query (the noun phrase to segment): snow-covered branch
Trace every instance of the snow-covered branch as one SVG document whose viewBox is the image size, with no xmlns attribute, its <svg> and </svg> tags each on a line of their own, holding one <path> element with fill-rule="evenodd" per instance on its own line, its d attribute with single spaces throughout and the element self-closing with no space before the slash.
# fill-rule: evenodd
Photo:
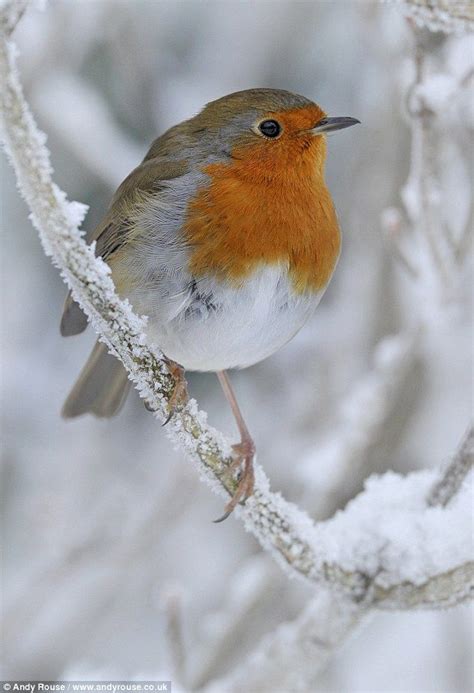
<svg viewBox="0 0 474 693">
<path fill-rule="evenodd" d="M 429 29 L 432 31 L 440 31 L 448 33 L 455 32 L 462 32 L 474 30 L 474 6 L 471 0 L 402 0 L 406 16 L 414 20 L 418 26 Z"/>
<path fill-rule="evenodd" d="M 276 690 L 283 691 L 305 691 L 316 690 L 316 679 L 336 650 L 352 631 L 357 627 L 366 611 L 363 607 L 326 591 L 321 591 L 303 610 L 299 616 L 292 621 L 282 624 L 258 643 L 249 657 L 224 678 L 214 681 L 204 689 L 204 693 L 238 693 L 243 690 L 256 691 L 260 693 L 270 693 Z"/>
<path fill-rule="evenodd" d="M 11 0 L 10 2 L 6 1 L 0 9 L 0 30 L 8 37 L 14 30 L 27 8 L 29 0 Z"/>
<path fill-rule="evenodd" d="M 276 578 L 273 564 L 268 563 L 260 554 L 247 559 L 232 576 L 230 582 L 226 588 L 225 601 L 220 609 L 207 615 L 203 621 L 199 630 L 199 637 L 194 638 L 200 642 L 193 655 L 193 665 L 190 678 L 193 683 L 193 689 L 200 689 L 208 681 L 212 679 L 224 660 L 232 650 L 234 643 L 243 637 L 248 627 L 248 622 L 254 612 L 271 598 L 275 598 L 276 586 Z"/>
<path fill-rule="evenodd" d="M 446 506 L 459 490 L 468 474 L 472 469 L 474 465 L 474 427 L 470 427 L 460 447 L 447 467 L 441 477 L 432 488 L 427 500 L 429 506 Z"/>
<path fill-rule="evenodd" d="M 296 471 L 304 486 L 305 496 L 318 511 L 319 517 L 323 517 L 333 514 L 337 501 L 355 479 L 359 484 L 368 475 L 364 468 L 371 451 L 394 409 L 401 387 L 414 361 L 416 352 L 417 334 L 400 334 L 387 336 L 378 343 L 374 351 L 372 369 L 354 387 L 348 396 L 342 402 L 338 421 L 332 428 L 326 439 L 315 446 L 304 456 Z M 318 470 L 317 478 L 313 473 L 316 466 Z"/>
<path fill-rule="evenodd" d="M 143 157 L 144 152 L 135 142 L 128 137 L 116 123 L 105 100 L 100 93 L 79 77 L 61 69 L 56 69 L 47 79 L 43 78 L 34 88 L 32 102 L 39 116 L 54 133 L 58 135 L 80 163 L 114 190 Z M 72 102 L 74 107 L 70 108 Z"/>
<path fill-rule="evenodd" d="M 472 212 L 474 205 L 468 184 L 469 172 L 465 147 L 459 133 L 469 126 L 470 114 L 463 114 L 464 102 L 473 74 L 472 45 L 455 43 L 469 38 L 442 38 L 435 40 L 425 27 L 435 30 L 433 17 L 442 22 L 437 30 L 447 32 L 455 29 L 449 22 L 469 22 L 474 26 L 473 3 L 433 2 L 407 0 L 404 5 L 409 17 L 414 44 L 412 69 L 413 78 L 406 94 L 406 113 L 411 133 L 411 150 L 410 167 L 407 180 L 401 191 L 403 210 L 391 206 L 382 215 L 382 228 L 392 246 L 395 256 L 413 280 L 423 320 L 438 322 L 441 313 L 460 302 L 460 280 L 472 237 Z M 462 30 L 462 23 L 455 30 Z M 440 42 L 444 50 L 439 50 Z"/>
<path fill-rule="evenodd" d="M 40 665 L 42 648 L 38 644 L 46 639 L 58 643 L 74 643 L 76 638 L 80 638 L 81 624 L 92 618 L 96 623 L 110 599 L 111 585 L 117 586 L 127 573 L 126 569 L 144 554 L 150 558 L 156 555 L 156 532 L 158 527 L 165 535 L 188 507 L 193 490 L 191 478 L 182 467 L 176 466 L 168 482 L 153 489 L 150 496 L 128 510 L 126 523 L 114 541 L 109 541 L 110 526 L 119 524 L 129 491 L 112 487 L 102 499 L 99 505 L 86 514 L 86 521 L 67 534 L 62 552 L 50 552 L 43 549 L 39 564 L 33 565 L 30 573 L 17 577 L 13 591 L 4 595 L 3 626 L 6 642 L 5 653 L 10 662 L 20 669 L 27 662 L 31 670 Z M 76 580 L 82 584 L 83 602 L 78 609 L 75 600 Z M 54 609 L 57 598 L 63 599 L 68 608 Z M 54 657 L 61 658 L 61 648 L 57 644 Z M 95 575 L 93 580 L 88 579 L 88 568 Z"/>
<path fill-rule="evenodd" d="M 434 480 L 430 471 L 404 477 L 391 474 L 368 482 L 366 491 L 353 501 L 345 512 L 324 523 L 314 524 L 304 512 L 271 491 L 263 471 L 257 466 L 255 493 L 237 513 L 261 544 L 293 575 L 303 576 L 313 583 L 323 582 L 344 593 L 352 600 L 382 607 L 439 606 L 453 604 L 466 598 L 472 583 L 469 536 L 469 494 L 462 487 L 447 507 L 427 507 L 425 499 Z M 84 206 L 67 200 L 65 195 L 52 181 L 52 171 L 44 135 L 39 132 L 23 95 L 15 63 L 15 48 L 4 31 L 1 38 L 0 53 L 2 131 L 5 147 L 16 173 L 19 188 L 31 211 L 31 218 L 38 231 L 45 251 L 57 267 L 98 334 L 123 363 L 142 397 L 161 421 L 166 417 L 168 400 L 174 383 L 159 352 L 147 346 L 144 339 L 145 319 L 136 316 L 128 303 L 117 298 L 108 267 L 85 242 L 79 227 L 86 211 Z M 214 490 L 222 495 L 234 492 L 237 481 L 229 477 L 230 449 L 228 442 L 207 424 L 205 415 L 192 400 L 169 424 L 166 431 L 172 440 L 195 464 Z M 441 542 L 446 550 L 438 550 Z"/>
<path fill-rule="evenodd" d="M 184 639 L 183 614 L 183 592 L 176 586 L 170 586 L 165 589 L 161 595 L 161 600 L 165 614 L 166 630 L 166 636 L 174 681 L 178 682 L 182 685 L 186 685 L 187 675 L 187 652 Z"/>
<path fill-rule="evenodd" d="M 305 606 L 297 618 L 281 625 L 262 639 L 247 658 L 226 677 L 213 682 L 204 689 L 205 693 L 214 693 L 221 690 L 231 693 L 246 689 L 264 692 L 277 689 L 306 691 L 314 689 L 317 678 L 335 652 L 350 635 L 364 620 L 370 606 L 370 600 L 365 599 L 357 603 L 340 594 L 324 589 Z M 454 583 L 467 595 L 473 588 L 474 565 L 472 561 L 468 561 L 449 573 L 430 579 L 420 585 L 416 603 L 411 602 L 412 590 L 406 592 L 403 585 L 376 587 L 373 597 L 375 601 L 382 598 L 386 606 L 397 608 L 432 605 L 431 600 L 434 595 L 436 600 L 447 598 L 446 605 L 451 604 L 450 596 Z M 474 429 L 471 428 L 451 462 L 434 485 L 429 486 L 428 504 L 432 506 L 443 506 L 456 496 L 473 464 Z M 394 531 L 405 533 L 403 522 L 393 507 L 386 507 L 387 515 Z M 407 528 L 417 526 L 417 521 L 412 516 L 406 525 L 407 533 L 404 540 L 408 546 L 411 541 L 422 542 L 428 535 L 416 537 Z M 403 503 L 403 513 L 411 515 L 421 498 L 414 502 L 414 484 L 410 484 L 412 488 L 408 489 L 411 499 Z M 401 479 L 390 479 L 386 476 L 376 482 L 391 488 L 393 482 L 399 483 Z M 377 533 L 376 523 L 368 522 L 366 528 L 369 533 Z M 360 517 L 355 517 L 353 526 L 363 530 Z M 391 552 L 390 544 L 380 546 L 381 553 Z M 439 520 L 434 514 L 430 521 L 433 531 Z M 470 513 L 468 509 L 471 492 L 467 490 L 466 509 Z M 374 545 L 374 538 L 367 535 L 367 545 Z M 469 519 L 467 514 L 463 521 L 465 526 L 469 525 Z M 420 557 L 424 550 L 420 544 L 417 551 Z M 349 515 L 355 510 L 352 503 L 348 511 Z M 460 528 L 456 525 L 451 528 L 454 533 Z M 384 582 L 381 570 L 379 582 Z M 335 519 L 341 518 L 345 515 L 340 513 Z"/>
</svg>

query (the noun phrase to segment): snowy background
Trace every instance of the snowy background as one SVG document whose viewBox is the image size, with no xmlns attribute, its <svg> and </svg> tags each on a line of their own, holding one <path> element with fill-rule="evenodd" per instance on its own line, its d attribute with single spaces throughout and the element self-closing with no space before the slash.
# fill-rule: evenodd
<svg viewBox="0 0 474 693">
<path fill-rule="evenodd" d="M 436 466 L 451 456 L 467 426 L 472 405 L 470 267 L 463 263 L 446 289 L 422 271 L 425 282 L 413 282 L 396 259 L 389 231 L 397 228 L 400 190 L 409 175 L 411 139 L 407 116 L 407 87 L 414 80 L 412 34 L 397 5 L 366 2 L 53 2 L 44 10 L 30 9 L 16 31 L 23 82 L 40 126 L 47 132 L 58 182 L 70 197 L 90 205 L 86 229 L 98 222 L 116 186 L 143 156 L 153 137 L 225 93 L 255 86 L 273 86 L 301 93 L 318 102 L 331 114 L 357 116 L 364 125 L 333 136 L 329 141 L 328 178 L 344 233 L 343 253 L 333 282 L 311 323 L 281 352 L 250 370 L 232 376 L 271 485 L 319 519 L 326 519 L 361 490 L 366 476 L 389 469 L 403 472 Z M 186 654 L 195 689 L 237 667 L 263 635 L 297 614 L 311 593 L 310 587 L 290 581 L 233 518 L 218 527 L 210 522 L 222 512 L 222 502 L 200 483 L 194 469 L 176 452 L 134 394 L 117 420 L 60 420 L 59 409 L 95 338 L 92 334 L 61 340 L 57 326 L 66 289 L 39 246 L 7 165 L 2 158 L 3 303 L 3 487 L 5 675 L 18 678 L 173 678 L 173 625 L 181 611 Z M 376 615 L 335 654 L 314 688 L 323 691 L 468 691 L 471 684 L 471 620 L 468 606 L 447 612 Z M 474 123 L 468 92 L 473 48 L 471 39 L 433 34 L 425 37 L 430 62 L 425 98 L 440 116 L 442 153 L 438 195 L 453 238 L 460 237 L 470 215 L 469 162 L 464 154 Z M 190 389 L 216 427 L 237 436 L 215 376 L 190 374 Z M 423 328 L 416 341 L 396 336 L 423 320 Z M 408 260 L 418 260 L 408 242 Z"/>
</svg>

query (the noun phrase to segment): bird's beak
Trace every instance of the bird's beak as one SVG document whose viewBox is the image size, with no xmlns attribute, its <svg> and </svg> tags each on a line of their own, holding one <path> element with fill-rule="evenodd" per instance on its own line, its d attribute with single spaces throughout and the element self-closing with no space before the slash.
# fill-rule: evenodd
<svg viewBox="0 0 474 693">
<path fill-rule="evenodd" d="M 314 128 L 309 131 L 314 134 L 319 134 L 343 129 L 361 123 L 358 119 L 351 117 L 326 117 L 319 121 Z"/>
</svg>

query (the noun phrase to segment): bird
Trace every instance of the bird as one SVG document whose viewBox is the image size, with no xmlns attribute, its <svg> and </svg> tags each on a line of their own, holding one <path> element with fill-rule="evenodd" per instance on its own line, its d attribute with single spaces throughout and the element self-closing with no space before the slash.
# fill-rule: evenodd
<svg viewBox="0 0 474 693">
<path fill-rule="evenodd" d="M 109 266 L 118 295 L 129 300 L 137 314 L 148 316 L 146 340 L 160 349 L 175 380 L 168 420 L 188 400 L 185 371 L 216 372 L 233 414 L 241 437 L 234 447 L 231 470 L 238 479 L 237 489 L 226 506 L 222 520 L 253 493 L 255 445 L 238 404 L 227 371 L 246 368 L 264 360 L 289 342 L 313 314 L 332 276 L 340 254 L 341 234 L 332 198 L 325 181 L 326 135 L 361 122 L 353 117 L 331 117 L 310 99 L 282 89 L 254 88 L 229 94 L 207 104 L 198 114 L 166 131 L 153 142 L 144 159 L 119 186 L 103 219 L 92 234 L 96 252 Z M 89 412 L 99 417 L 111 417 L 121 409 L 130 386 L 124 366 L 98 340 L 61 410 L 66 419 Z M 78 334 L 87 327 L 87 318 L 68 293 L 59 329 L 64 337 Z"/>
</svg>

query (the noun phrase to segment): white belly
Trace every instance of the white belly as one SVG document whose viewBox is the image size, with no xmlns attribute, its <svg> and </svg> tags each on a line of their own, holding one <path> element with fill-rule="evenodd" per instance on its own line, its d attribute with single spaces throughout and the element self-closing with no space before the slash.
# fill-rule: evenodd
<svg viewBox="0 0 474 693">
<path fill-rule="evenodd" d="M 194 283 L 192 291 L 186 296 L 181 295 L 173 309 L 168 298 L 168 310 L 163 312 L 163 304 L 140 306 L 149 317 L 148 339 L 159 347 L 165 354 L 188 370 L 203 371 L 213 371 L 247 367 L 264 359 L 276 351 L 292 338 L 306 322 L 316 307 L 323 292 L 301 295 L 294 294 L 286 268 L 275 266 L 257 271 L 245 284 L 244 288 L 229 288 L 214 280 L 204 279 Z"/>
</svg>

